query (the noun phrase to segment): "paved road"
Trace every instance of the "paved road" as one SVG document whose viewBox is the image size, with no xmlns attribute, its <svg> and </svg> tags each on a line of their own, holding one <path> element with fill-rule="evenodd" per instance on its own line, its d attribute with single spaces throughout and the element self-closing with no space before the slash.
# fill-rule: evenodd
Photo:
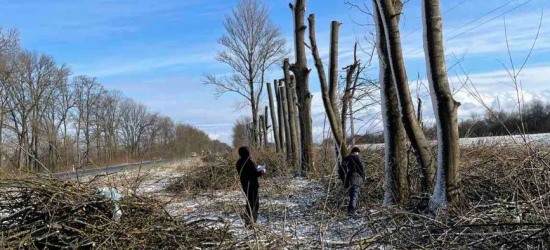
<svg viewBox="0 0 550 250">
<path fill-rule="evenodd" d="M 98 168 L 84 170 L 76 172 L 67 172 L 55 173 L 54 176 L 61 178 L 74 178 L 78 175 L 79 176 L 84 176 L 102 174 L 107 173 L 111 173 L 127 169 L 132 169 L 147 166 L 153 165 L 159 163 L 168 162 L 172 160 L 166 159 L 165 160 L 153 161 L 149 161 L 138 163 L 134 163 L 117 165 Z"/>
</svg>

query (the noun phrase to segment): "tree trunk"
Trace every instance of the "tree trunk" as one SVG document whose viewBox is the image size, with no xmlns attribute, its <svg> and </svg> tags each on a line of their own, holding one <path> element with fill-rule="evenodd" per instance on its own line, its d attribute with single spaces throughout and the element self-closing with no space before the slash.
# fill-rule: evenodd
<svg viewBox="0 0 550 250">
<path fill-rule="evenodd" d="M 299 150 L 297 125 L 296 116 L 296 104 L 294 100 L 293 90 L 294 86 L 290 76 L 288 59 L 285 58 L 284 63 L 285 88 L 286 94 L 287 105 L 289 125 L 290 131 L 290 156 L 289 160 L 292 165 L 297 165 L 298 163 L 300 150 Z"/>
<path fill-rule="evenodd" d="M 439 0 L 423 0 L 422 4 L 424 28 L 424 41 L 426 62 L 426 66 L 432 102 L 437 123 L 438 147 L 437 175 L 433 194 L 430 205 L 431 211 L 437 213 L 441 210 L 446 210 L 447 201 L 451 201 L 456 199 L 458 195 L 459 171 L 459 140 L 457 116 L 457 110 L 460 104 L 454 100 L 449 86 L 446 67 L 443 39 L 443 28 L 440 9 L 440 4 Z"/>
<path fill-rule="evenodd" d="M 268 106 L 265 106 L 265 109 L 263 119 L 264 119 L 263 124 L 264 128 L 263 126 L 264 140 L 265 148 L 268 148 L 268 116 Z"/>
<path fill-rule="evenodd" d="M 281 103 L 283 116 L 285 131 L 285 138 L 286 144 L 285 142 L 286 150 L 286 160 L 291 163 L 292 155 L 292 142 L 290 128 L 290 122 L 289 117 L 288 106 L 286 98 L 287 97 L 286 84 L 281 81 L 279 81 L 279 92 L 281 99 Z"/>
<path fill-rule="evenodd" d="M 259 137 L 259 147 L 263 147 L 264 145 L 264 143 L 263 143 L 265 139 L 263 136 L 263 131 L 262 131 L 264 127 L 263 124 L 264 120 L 263 115 L 259 115 L 259 129 L 258 133 Z"/>
<path fill-rule="evenodd" d="M 308 69 L 305 48 L 305 31 L 306 27 L 304 23 L 306 4 L 306 0 L 296 0 L 292 9 L 294 19 L 295 57 L 296 61 L 291 68 L 296 79 L 296 88 L 299 110 L 300 122 L 301 160 L 301 164 L 300 168 L 302 176 L 306 176 L 308 171 L 313 167 L 313 141 L 311 113 L 311 104 L 312 96 L 309 90 L 309 75 L 310 69 Z"/>
<path fill-rule="evenodd" d="M 259 138 L 258 127 L 259 129 L 258 122 L 258 110 L 254 95 L 254 90 L 251 90 L 251 99 L 252 119 L 252 141 L 253 147 L 257 147 L 260 146 L 259 141 L 258 142 Z"/>
<path fill-rule="evenodd" d="M 426 188 L 430 191 L 434 173 L 434 162 L 429 145 L 415 115 L 414 107 L 411 98 L 405 66 L 403 58 L 399 28 L 399 20 L 400 11 L 396 11 L 392 0 L 377 0 L 380 17 L 383 23 L 390 65 L 392 72 L 392 77 L 396 85 L 401 113 L 404 126 L 408 137 L 416 153 L 417 160 L 423 173 L 428 179 L 428 184 L 431 186 Z M 402 6 L 401 1 L 396 1 L 396 5 Z"/>
<path fill-rule="evenodd" d="M 270 82 L 267 82 L 267 88 L 269 100 L 269 104 L 271 119 L 273 134 L 273 136 L 275 144 L 276 151 L 278 154 L 281 150 L 281 145 L 279 136 L 278 123 L 275 108 L 271 84 Z"/>
<path fill-rule="evenodd" d="M 330 59 L 329 66 L 330 71 L 329 75 L 330 82 L 328 86 L 324 69 L 323 63 L 319 55 L 315 34 L 315 17 L 313 13 L 308 17 L 309 27 L 309 35 L 312 53 L 314 60 L 315 66 L 317 70 L 322 94 L 322 99 L 334 139 L 339 148 L 341 158 L 345 157 L 347 154 L 347 148 L 345 138 L 342 137 L 344 133 L 341 126 L 336 100 L 332 98 L 330 89 L 338 85 L 338 34 L 340 23 L 333 21 L 331 25 Z"/>
<path fill-rule="evenodd" d="M 358 65 L 358 67 L 355 73 L 355 77 L 351 93 L 351 96 L 349 101 L 350 119 L 350 124 L 351 142 L 351 146 L 354 147 L 356 143 L 356 135 L 355 128 L 354 111 L 353 106 L 354 102 L 353 98 L 355 97 L 355 93 L 357 88 L 359 77 L 360 72 L 361 73 L 362 69 L 360 65 Z M 356 57 L 357 46 L 358 44 L 356 41 L 354 48 L 354 57 Z"/>
<path fill-rule="evenodd" d="M 376 29 L 376 38 L 377 50 L 379 58 L 379 68 L 380 70 L 379 77 L 381 100 L 381 110 L 384 129 L 385 157 L 385 185 L 384 206 L 400 205 L 406 208 L 409 204 L 409 184 L 407 176 L 406 147 L 406 136 L 399 109 L 399 104 L 397 90 L 392 77 L 392 73 L 389 64 L 389 55 L 385 41 L 386 39 L 376 0 L 373 1 L 374 11 L 374 17 Z"/>
<path fill-rule="evenodd" d="M 278 124 L 279 133 L 280 151 L 280 152 L 284 153 L 286 151 L 285 134 L 285 121 L 283 113 L 283 107 L 281 97 L 281 89 L 279 83 L 280 81 L 275 80 L 274 83 L 274 87 L 276 95 L 277 101 Z"/>
<path fill-rule="evenodd" d="M 3 139 L 3 133 L 4 115 L 4 110 L 2 106 L 0 109 L 0 169 L 3 169 L 3 146 L 4 148 Z"/>
<path fill-rule="evenodd" d="M 353 64 L 346 67 L 346 77 L 345 79 L 346 83 L 344 91 L 344 95 L 342 99 L 341 125 L 342 129 L 342 134 L 343 140 L 347 142 L 347 118 L 349 113 L 351 109 L 352 91 L 352 86 L 354 83 L 354 77 L 355 73 L 359 66 L 359 62 L 356 55 L 357 47 L 357 43 L 355 43 L 354 48 L 354 59 Z"/>
</svg>

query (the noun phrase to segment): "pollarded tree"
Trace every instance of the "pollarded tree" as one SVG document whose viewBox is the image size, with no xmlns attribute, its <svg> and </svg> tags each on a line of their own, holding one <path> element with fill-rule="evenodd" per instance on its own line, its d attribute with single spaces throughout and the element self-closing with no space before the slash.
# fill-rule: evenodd
<svg viewBox="0 0 550 250">
<path fill-rule="evenodd" d="M 406 145 L 406 136 L 399 108 L 398 93 L 391 73 L 389 54 L 384 29 L 377 2 L 373 0 L 374 17 L 376 30 L 376 42 L 379 61 L 379 76 L 381 103 L 381 110 L 384 128 L 385 158 L 385 186 L 384 205 L 390 206 L 395 205 L 407 206 L 409 202 L 409 183 L 407 178 Z M 402 7 L 402 2 L 396 1 L 393 6 L 398 12 Z"/>
<path fill-rule="evenodd" d="M 446 209 L 447 200 L 452 200 L 457 198 L 458 193 L 459 171 L 459 139 L 457 115 L 457 110 L 460 104 L 454 100 L 449 86 L 446 67 L 443 38 L 443 28 L 441 16 L 440 4 L 439 0 L 423 0 L 422 4 L 424 35 L 424 39 L 426 66 L 429 83 L 432 102 L 437 123 L 438 147 L 437 173 L 433 196 L 431 200 L 430 209 L 434 212 Z"/>
<path fill-rule="evenodd" d="M 305 33 L 306 27 L 304 23 L 306 7 L 306 0 L 296 0 L 294 5 L 290 5 L 293 14 L 294 28 L 295 62 L 290 68 L 294 75 L 296 80 L 296 90 L 298 105 L 299 117 L 301 153 L 300 170 L 302 175 L 306 175 L 309 170 L 313 167 L 313 143 L 312 120 L 311 107 L 312 95 L 309 90 L 309 76 L 310 70 L 307 66 L 306 50 L 305 45 Z"/>
<path fill-rule="evenodd" d="M 384 27 L 384 33 L 386 37 L 386 43 L 392 75 L 395 83 L 398 95 L 401 114 L 406 133 L 416 153 L 417 159 L 424 176 L 422 184 L 423 190 L 430 190 L 434 179 L 435 167 L 435 162 L 431 153 L 430 147 L 423 131 L 416 116 L 410 92 L 406 69 L 403 56 L 399 26 L 399 17 L 401 13 L 394 6 L 394 0 L 376 0 L 377 2 L 380 18 Z"/>
<path fill-rule="evenodd" d="M 267 88 L 269 100 L 269 106 L 271 118 L 272 126 L 273 136 L 275 143 L 276 148 L 276 152 L 281 152 L 281 144 L 279 134 L 279 125 L 277 117 L 277 112 L 275 109 L 275 104 L 273 96 L 273 91 L 271 87 L 271 83 L 267 81 Z M 276 84 L 277 86 L 276 80 L 275 82 L 275 87 L 277 91 L 277 89 Z M 277 93 L 276 96 L 278 96 Z"/>
<path fill-rule="evenodd" d="M 282 36 L 280 28 L 275 26 L 269 18 L 269 8 L 267 4 L 254 0 L 243 0 L 236 6 L 230 14 L 226 16 L 223 24 L 226 32 L 218 41 L 225 49 L 217 54 L 216 59 L 232 68 L 233 74 L 229 77 L 223 78 L 219 78 L 211 74 L 206 74 L 203 83 L 216 86 L 216 95 L 220 96 L 226 93 L 235 93 L 242 96 L 250 106 L 253 125 L 253 135 L 254 143 L 258 146 L 259 133 L 258 118 L 260 97 L 265 83 L 264 79 L 266 71 L 275 63 L 281 61 L 284 56 L 288 53 L 285 47 L 286 41 Z"/>
</svg>

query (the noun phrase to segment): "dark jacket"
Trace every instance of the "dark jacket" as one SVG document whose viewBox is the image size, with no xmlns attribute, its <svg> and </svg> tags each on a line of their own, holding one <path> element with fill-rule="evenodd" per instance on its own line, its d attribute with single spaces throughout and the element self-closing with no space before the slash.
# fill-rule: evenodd
<svg viewBox="0 0 550 250">
<path fill-rule="evenodd" d="M 239 150 L 240 158 L 237 162 L 236 167 L 238 174 L 239 172 L 241 185 L 244 191 L 251 188 L 259 188 L 258 177 L 262 176 L 262 172 L 257 171 L 257 165 L 253 161 L 250 155 L 246 149 L 246 152 Z"/>
<path fill-rule="evenodd" d="M 359 186 L 362 185 L 365 178 L 365 167 L 363 162 L 361 158 L 357 155 L 351 154 L 345 157 L 339 167 L 338 172 L 340 178 L 344 183 L 344 188 L 348 188 L 353 185 Z"/>
</svg>

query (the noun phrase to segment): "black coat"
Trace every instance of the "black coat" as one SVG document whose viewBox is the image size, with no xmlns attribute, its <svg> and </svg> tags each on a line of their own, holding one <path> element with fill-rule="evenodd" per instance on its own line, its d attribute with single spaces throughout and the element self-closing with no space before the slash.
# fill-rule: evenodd
<svg viewBox="0 0 550 250">
<path fill-rule="evenodd" d="M 251 157 L 249 156 L 247 157 L 242 157 L 237 161 L 236 168 L 240 176 L 241 185 L 244 191 L 254 188 L 256 189 L 259 188 L 258 177 L 262 176 L 262 172 L 257 171 L 257 165 L 253 162 Z"/>
<path fill-rule="evenodd" d="M 339 167 L 338 172 L 340 178 L 344 183 L 344 188 L 348 188 L 353 185 L 359 186 L 362 185 L 365 178 L 365 167 L 363 162 L 361 158 L 357 155 L 351 154 L 345 157 Z"/>
</svg>

